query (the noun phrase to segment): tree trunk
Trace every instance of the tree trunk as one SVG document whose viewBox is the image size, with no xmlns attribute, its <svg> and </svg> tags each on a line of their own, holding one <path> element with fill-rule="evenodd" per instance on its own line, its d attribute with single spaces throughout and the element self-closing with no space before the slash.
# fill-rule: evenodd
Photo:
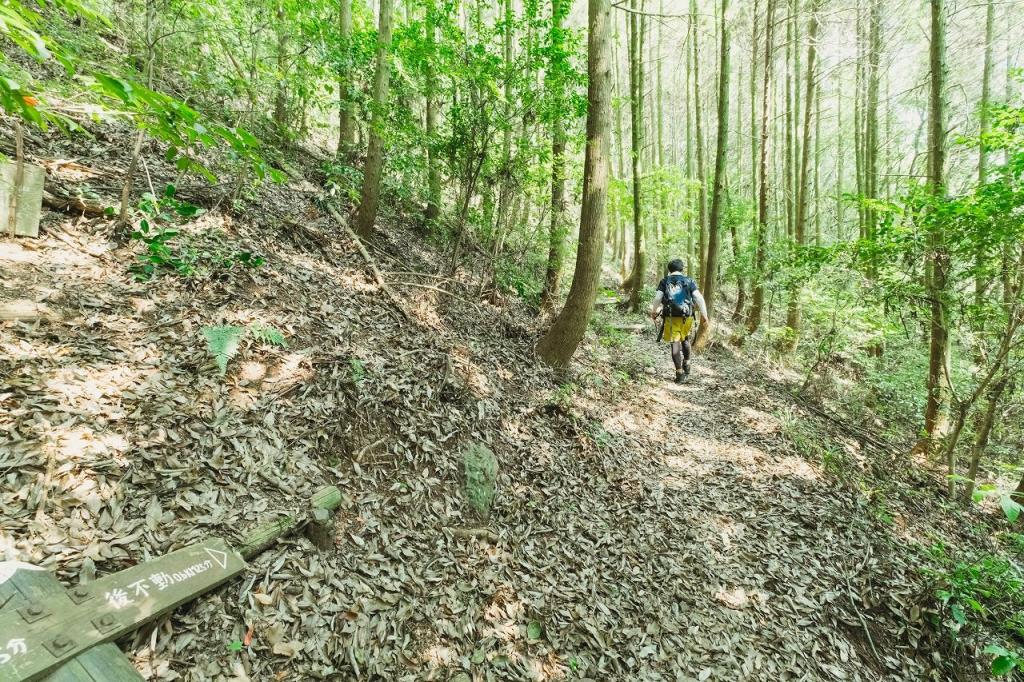
<svg viewBox="0 0 1024 682">
<path fill-rule="evenodd" d="M 1002 396 L 1009 383 L 1009 376 L 1004 373 L 991 388 L 985 409 L 980 417 L 971 451 L 971 456 L 964 498 L 965 502 L 970 502 L 977 484 L 977 478 L 980 461 L 988 445 L 990 436 L 1001 401 Z"/>
<path fill-rule="evenodd" d="M 364 239 L 372 235 L 377 215 L 379 201 L 380 185 L 384 162 L 383 153 L 383 141 L 379 129 L 385 125 L 390 75 L 390 55 L 392 35 L 392 22 L 393 0 L 380 0 L 378 40 L 373 92 L 373 109 L 371 119 L 371 128 L 360 201 L 355 220 L 357 234 Z"/>
<path fill-rule="evenodd" d="M 588 106 L 583 190 L 578 248 L 574 276 L 565 305 L 551 328 L 538 344 L 536 353 L 544 362 L 557 368 L 566 367 L 584 334 L 591 315 L 599 281 L 603 254 L 604 234 L 607 224 L 607 194 L 610 164 L 611 94 L 611 0 L 589 0 L 588 75 Z"/>
<path fill-rule="evenodd" d="M 751 206 L 756 211 L 758 195 L 757 168 L 758 142 L 756 112 L 756 76 L 758 61 L 758 12 L 759 0 L 754 0 L 752 16 L 752 42 L 751 46 L 749 80 L 750 120 L 749 133 L 750 145 L 750 174 Z M 736 305 L 733 312 L 732 318 L 735 323 L 743 320 L 746 297 L 745 281 L 741 273 L 738 277 L 738 289 Z M 737 244 L 736 257 L 738 261 L 742 257 Z M 752 235 L 757 231 L 752 223 L 750 234 Z M 756 223 L 757 218 L 755 213 L 751 222 Z"/>
<path fill-rule="evenodd" d="M 764 43 L 764 58 L 762 62 L 762 87 L 760 137 L 759 185 L 757 206 L 758 210 L 754 231 L 755 251 L 753 274 L 753 298 L 747 322 L 747 332 L 752 335 L 760 326 L 764 302 L 764 279 L 767 254 L 768 204 L 768 164 L 769 152 L 771 84 L 775 0 L 767 0 Z"/>
<path fill-rule="evenodd" d="M 841 75 L 837 75 L 835 88 L 837 117 L 836 130 L 836 154 L 835 197 L 836 203 L 835 210 L 837 231 L 836 238 L 841 241 L 845 239 L 845 202 L 843 196 L 844 166 L 845 152 L 843 142 L 844 138 L 843 129 L 843 94 L 841 84 L 842 80 Z"/>
<path fill-rule="evenodd" d="M 693 274 L 695 265 L 694 260 L 695 251 L 696 213 L 693 203 L 694 195 L 693 187 L 694 177 L 694 166 L 693 111 L 692 91 L 690 87 L 693 65 L 691 45 L 684 45 L 685 57 L 685 87 L 688 91 L 687 98 L 687 105 L 684 112 L 686 119 L 685 125 L 686 145 L 686 186 L 685 191 L 687 210 L 687 242 L 686 265 L 688 273 Z M 696 29 L 692 20 L 688 26 L 687 40 L 692 41 Z"/>
<path fill-rule="evenodd" d="M 351 97 L 351 84 L 352 0 L 339 0 L 339 49 L 342 53 L 338 75 L 338 99 L 339 133 L 337 149 L 338 156 L 343 158 L 350 155 L 355 141 L 355 123 Z M 428 74 L 428 98 L 427 102 L 428 110 L 427 118 L 428 138 L 430 134 L 430 78 Z"/>
<path fill-rule="evenodd" d="M 654 90 L 656 98 L 655 102 L 656 116 L 656 163 L 659 170 L 665 168 L 664 149 L 664 134 L 662 67 L 661 51 L 663 42 L 663 22 L 659 22 L 654 56 L 656 67 L 656 76 Z M 661 241 L 665 235 L 665 222 L 667 218 L 667 198 L 665 190 L 664 181 L 658 183 L 658 215 L 656 223 L 656 240 Z M 664 0 L 659 2 L 659 13 L 664 14 Z"/>
<path fill-rule="evenodd" d="M 696 163 L 697 169 L 698 229 L 697 278 L 702 284 L 706 276 L 704 269 L 706 258 L 707 234 L 707 179 L 704 154 L 704 138 L 702 122 L 702 105 L 700 93 L 699 26 L 696 0 L 690 0 L 691 48 L 692 59 L 693 97 L 692 109 L 694 117 Z"/>
<path fill-rule="evenodd" d="M 552 119 L 552 157 L 549 242 L 548 260 L 541 300 L 541 309 L 550 309 L 558 297 L 563 260 L 565 233 L 565 149 L 566 145 L 564 123 L 560 114 Z M 568 11 L 568 4 L 563 0 L 553 0 L 552 7 L 551 48 L 551 60 L 549 65 L 548 84 L 554 111 L 561 111 L 564 87 L 561 74 L 565 67 L 563 53 L 563 32 L 562 23 Z"/>
<path fill-rule="evenodd" d="M 948 409 L 950 392 L 949 377 L 950 343 L 945 296 L 949 258 L 944 239 L 944 227 L 932 219 L 927 234 L 926 291 L 930 302 L 929 363 L 927 382 L 927 399 L 924 420 L 925 436 L 918 445 L 930 451 L 948 429 Z M 930 0 L 930 47 L 929 51 L 930 73 L 929 114 L 929 183 L 932 194 L 940 201 L 945 195 L 944 172 L 946 149 L 945 104 L 945 17 L 944 0 Z"/>
<path fill-rule="evenodd" d="M 859 0 L 856 1 L 856 46 L 854 101 L 855 190 L 857 197 L 858 233 L 858 239 L 866 239 L 865 224 L 865 216 L 862 199 L 866 192 L 864 184 L 864 163 L 863 96 L 865 71 L 863 25 L 862 13 Z"/>
<path fill-rule="evenodd" d="M 117 232 L 127 240 L 129 230 L 127 229 L 130 222 L 129 209 L 134 181 L 134 176 L 137 170 L 142 146 L 144 139 L 144 129 L 140 127 L 137 133 L 129 165 L 122 188 Z M 145 23 L 144 34 L 146 46 L 145 62 L 146 86 L 152 89 L 156 44 L 154 37 L 157 16 L 156 9 L 152 2 L 147 0 L 145 4 Z"/>
<path fill-rule="evenodd" d="M 284 140 L 288 134 L 287 107 L 287 93 L 288 81 L 286 77 L 287 63 L 287 49 L 288 35 L 286 29 L 284 5 L 279 1 L 276 12 L 276 24 L 275 28 L 277 35 L 276 58 L 276 75 L 277 79 L 274 102 L 274 123 L 279 137 Z"/>
<path fill-rule="evenodd" d="M 818 86 L 815 95 L 815 106 L 814 155 L 814 186 L 813 190 L 814 198 L 814 224 L 815 246 L 820 248 L 822 244 L 821 222 L 820 181 L 821 149 L 821 90 Z"/>
<path fill-rule="evenodd" d="M 633 264 L 632 271 L 628 279 L 629 309 L 635 313 L 639 309 L 646 265 L 641 197 L 641 156 L 643 149 L 643 91 L 644 73 L 642 41 L 646 21 L 644 15 L 634 12 L 630 16 L 630 38 L 631 140 L 633 215 Z M 631 0 L 631 8 L 637 10 L 636 0 Z M 643 11 L 643 0 L 640 0 L 639 11 Z"/>
<path fill-rule="evenodd" d="M 794 110 L 794 84 L 800 76 L 793 69 L 793 52 L 798 50 L 795 40 L 793 27 L 795 20 L 794 0 L 789 0 L 789 15 L 786 20 L 785 69 L 784 145 L 783 196 L 785 211 L 785 227 L 787 240 L 793 239 L 794 229 L 795 184 L 794 179 L 794 118 L 796 114 Z"/>
<path fill-rule="evenodd" d="M 715 166 L 711 212 L 709 222 L 707 260 L 703 269 L 704 277 L 701 287 L 705 299 L 709 317 L 713 314 L 715 299 L 717 295 L 717 281 L 719 250 L 724 194 L 723 187 L 727 157 L 729 126 L 730 64 L 730 44 L 729 29 L 726 17 L 728 6 L 728 0 L 722 0 L 721 5 L 720 44 L 718 101 L 717 113 L 718 119 Z M 697 343 L 700 344 L 710 331 L 710 325 L 701 325 L 697 337 Z"/>
<path fill-rule="evenodd" d="M 428 49 L 425 61 L 425 84 L 426 88 L 425 99 L 425 122 L 428 192 L 427 204 L 424 215 L 427 221 L 435 221 L 439 218 L 442 200 L 441 177 L 437 155 L 435 148 L 437 141 L 438 112 L 437 91 L 437 76 L 433 61 L 436 56 L 436 40 L 437 36 L 436 21 L 437 5 L 432 0 L 427 4 L 425 25 Z M 352 0 L 343 0 L 344 4 Z"/>
<path fill-rule="evenodd" d="M 987 183 L 988 155 L 984 138 L 990 130 L 989 118 L 991 79 L 993 64 L 994 0 L 987 0 L 986 11 L 985 41 L 981 96 L 979 118 L 982 142 L 979 148 L 978 167 L 978 184 L 983 185 Z M 975 302 L 978 307 L 982 306 L 987 285 L 986 278 L 983 274 L 984 264 L 984 249 L 980 244 L 977 248 L 975 267 Z"/>
<path fill-rule="evenodd" d="M 816 69 L 817 41 L 819 27 L 818 14 L 818 7 L 820 0 L 814 0 L 810 12 L 808 39 L 806 82 L 806 94 L 804 100 L 803 139 L 799 146 L 800 152 L 794 230 L 795 245 L 798 250 L 803 249 L 807 242 L 806 233 L 809 185 L 810 136 L 812 129 L 812 115 L 814 104 L 816 85 Z M 800 331 L 801 319 L 800 297 L 801 291 L 800 283 L 796 279 L 790 288 L 787 312 L 787 324 L 789 334 L 787 346 L 791 350 L 796 347 Z"/>
<path fill-rule="evenodd" d="M 863 158 L 864 192 L 865 197 L 873 201 L 879 199 L 878 184 L 878 117 L 881 43 L 880 45 L 881 0 L 871 0 L 868 21 L 868 55 L 867 68 L 865 76 L 867 92 L 864 116 L 865 129 Z M 877 212 L 869 205 L 864 208 L 864 230 L 866 239 L 873 241 L 877 235 Z M 877 267 L 873 257 L 868 266 L 868 277 L 873 280 L 877 275 Z"/>
</svg>

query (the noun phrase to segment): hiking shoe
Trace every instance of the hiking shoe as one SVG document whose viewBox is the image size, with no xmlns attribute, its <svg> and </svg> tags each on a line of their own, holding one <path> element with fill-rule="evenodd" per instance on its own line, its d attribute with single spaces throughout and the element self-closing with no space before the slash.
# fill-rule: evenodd
<svg viewBox="0 0 1024 682">
<path fill-rule="evenodd" d="M 675 384 L 681 384 L 686 383 L 688 376 L 688 372 L 677 372 L 675 378 Z"/>
</svg>

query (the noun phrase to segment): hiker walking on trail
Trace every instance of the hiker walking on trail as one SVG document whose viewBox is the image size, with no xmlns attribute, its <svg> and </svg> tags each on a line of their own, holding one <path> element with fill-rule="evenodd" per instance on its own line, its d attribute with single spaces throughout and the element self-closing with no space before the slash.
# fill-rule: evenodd
<svg viewBox="0 0 1024 682">
<path fill-rule="evenodd" d="M 659 315 L 663 318 L 658 337 L 662 342 L 671 344 L 671 353 L 675 369 L 675 383 L 683 383 L 689 378 L 691 346 L 690 337 L 696 315 L 699 310 L 702 325 L 709 323 L 705 301 L 695 281 L 683 274 L 684 264 L 681 259 L 674 259 L 668 265 L 668 275 L 660 281 L 650 311 L 651 318 L 657 323 Z"/>
</svg>

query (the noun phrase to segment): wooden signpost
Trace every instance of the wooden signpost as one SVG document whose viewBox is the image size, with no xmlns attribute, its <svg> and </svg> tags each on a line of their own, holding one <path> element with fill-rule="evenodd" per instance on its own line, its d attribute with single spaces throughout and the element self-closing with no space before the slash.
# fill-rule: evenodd
<svg viewBox="0 0 1024 682">
<path fill-rule="evenodd" d="M 242 558 L 221 540 L 213 540 L 179 550 L 154 560 L 70 589 L 65 592 L 27 601 L 22 607 L 0 612 L 0 639 L 6 637 L 5 652 L 0 658 L 0 680 L 34 680 L 53 670 L 83 651 L 132 631 L 149 621 L 240 573 L 246 567 Z"/>
<path fill-rule="evenodd" d="M 47 682 L 139 682 L 143 679 L 113 641 L 242 573 L 248 560 L 294 530 L 304 528 L 320 549 L 327 549 L 333 544 L 333 527 L 328 514 L 342 503 L 342 495 L 336 486 L 326 486 L 313 494 L 307 515 L 283 516 L 255 528 L 240 540 L 237 552 L 220 539 L 209 540 L 80 585 L 64 588 L 51 573 L 26 563 L 0 561 L 0 682 L 24 682 L 43 679 Z"/>
</svg>

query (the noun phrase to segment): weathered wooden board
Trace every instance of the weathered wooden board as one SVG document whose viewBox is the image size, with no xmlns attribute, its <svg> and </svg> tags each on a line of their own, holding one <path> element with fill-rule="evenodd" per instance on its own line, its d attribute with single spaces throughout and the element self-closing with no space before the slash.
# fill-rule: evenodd
<svg viewBox="0 0 1024 682">
<path fill-rule="evenodd" d="M 52 596 L 64 597 L 66 609 L 74 608 L 74 604 L 61 584 L 50 572 L 31 565 L 14 562 L 0 562 L 0 614 L 23 608 L 31 601 L 40 601 Z M 142 682 L 143 678 L 114 643 L 106 643 L 93 648 L 62 665 L 45 678 L 45 682 Z M 6 663 L 15 656 L 23 654 L 27 647 L 23 636 L 0 636 L 0 679 L 5 679 L 3 671 Z"/>
<path fill-rule="evenodd" d="M 45 169 L 25 161 L 22 165 L 22 179 L 18 189 L 14 221 L 15 235 L 38 237 Z M 10 212 L 18 165 L 14 162 L 0 163 L 0 234 L 8 235 L 11 223 Z"/>
<path fill-rule="evenodd" d="M 47 596 L 27 603 L 15 612 L 5 608 L 0 615 L 0 640 L 6 642 L 13 637 L 22 640 L 0 668 L 0 682 L 36 680 L 96 645 L 114 640 L 239 574 L 245 567 L 245 560 L 221 540 L 212 540 L 188 547 L 99 579 L 87 585 L 75 586 L 62 595 Z"/>
</svg>

